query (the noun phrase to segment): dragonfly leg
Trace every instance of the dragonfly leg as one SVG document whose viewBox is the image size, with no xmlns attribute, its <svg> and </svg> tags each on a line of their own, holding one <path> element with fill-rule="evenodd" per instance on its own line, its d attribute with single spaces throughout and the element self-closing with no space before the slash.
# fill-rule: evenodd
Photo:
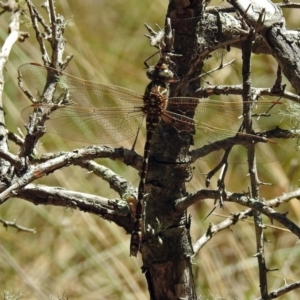
<svg viewBox="0 0 300 300">
<path fill-rule="evenodd" d="M 140 127 L 138 127 L 137 133 L 134 141 L 132 146 L 131 151 L 134 151 L 138 137 L 140 129 Z"/>
<path fill-rule="evenodd" d="M 220 176 L 217 183 L 219 192 L 220 206 L 221 207 L 223 206 L 224 202 L 223 198 L 225 193 L 225 185 L 224 181 L 226 173 L 228 166 L 227 161 L 226 164 L 225 162 L 221 168 Z"/>
<path fill-rule="evenodd" d="M 221 161 L 218 164 L 214 169 L 209 172 L 206 178 L 206 186 L 207 188 L 210 184 L 210 181 L 212 177 L 216 174 L 216 172 L 222 168 L 224 168 L 223 166 L 228 164 L 227 159 L 228 161 L 228 157 L 232 148 L 233 147 L 230 147 L 226 149 Z M 221 180 L 224 180 L 226 174 L 227 168 L 226 166 L 226 169 L 221 172 L 222 177 L 223 179 Z"/>
<path fill-rule="evenodd" d="M 223 164 L 221 167 L 221 171 L 220 176 L 217 183 L 218 187 L 219 194 L 219 198 L 217 201 L 217 199 L 215 200 L 213 209 L 211 210 L 205 218 L 204 220 L 206 220 L 214 211 L 218 206 L 223 207 L 224 201 L 224 196 L 226 196 L 225 191 L 225 186 L 224 181 L 228 165 L 227 163 L 223 163 Z"/>
<path fill-rule="evenodd" d="M 137 204 L 135 214 L 135 219 L 131 236 L 130 247 L 130 255 L 136 257 L 138 252 L 139 252 L 140 248 L 142 242 L 143 232 L 145 232 L 145 225 L 143 221 L 144 217 L 145 205 L 147 204 L 140 201 L 138 201 Z"/>
</svg>

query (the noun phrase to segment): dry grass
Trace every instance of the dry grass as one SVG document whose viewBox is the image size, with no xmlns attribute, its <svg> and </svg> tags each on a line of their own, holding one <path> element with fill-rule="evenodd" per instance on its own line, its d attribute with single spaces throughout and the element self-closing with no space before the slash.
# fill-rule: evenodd
<svg viewBox="0 0 300 300">
<path fill-rule="evenodd" d="M 116 226 L 100 218 L 76 211 L 54 207 L 35 206 L 17 199 L 11 199 L 1 207 L 0 217 L 7 220 L 16 219 L 19 224 L 36 229 L 36 234 L 17 232 L 13 229 L 1 229 L 0 260 L 0 292 L 8 291 L 17 296 L 21 292 L 24 296 L 20 299 L 67 299 L 71 300 L 120 299 L 148 299 L 147 287 L 140 269 L 142 260 L 129 257 L 129 236 Z M 133 0 L 101 1 L 70 1 L 57 1 L 59 13 L 72 20 L 74 24 L 67 29 L 67 54 L 72 53 L 76 56 L 66 72 L 83 78 L 116 84 L 142 93 L 147 82 L 142 62 L 154 52 L 143 35 L 146 31 L 143 26 L 144 21 L 151 25 L 157 23 L 162 25 L 167 1 L 137 1 Z M 194 272 L 198 295 L 202 295 L 203 299 L 252 299 L 259 296 L 257 265 L 256 259 L 252 257 L 256 251 L 253 223 L 245 221 L 215 236 L 194 258 Z M 285 280 L 289 283 L 299 280 L 299 270 L 298 265 L 300 252 L 296 237 L 274 224 L 264 231 L 270 243 L 266 243 L 266 252 L 267 264 L 270 269 L 279 268 L 278 272 L 269 272 L 269 289 L 273 290 L 283 285 Z M 7 127 L 14 132 L 19 127 L 23 130 L 23 122 L 20 118 L 20 110 L 29 104 L 17 87 L 17 68 L 20 64 L 32 61 L 41 62 L 39 51 L 32 33 L 31 38 L 24 45 L 20 44 L 15 47 L 7 65 L 5 101 L 5 110 L 7 114 Z M 68 188 L 109 197 L 117 197 L 109 189 L 108 185 L 93 175 L 88 176 L 79 168 L 72 167 L 55 173 L 39 181 L 40 183 Z M 295 173 L 291 168 L 291 162 L 288 157 L 282 164 L 276 163 L 260 166 L 261 178 L 265 181 L 276 182 L 274 186 L 262 189 L 263 197 L 270 198 L 291 190 L 297 186 L 299 160 L 295 160 Z M 212 206 L 212 201 L 193 206 L 189 211 L 192 215 L 192 234 L 194 241 L 203 234 L 210 222 L 216 224 L 224 218 L 213 214 L 208 220 L 202 221 Z M 256 84 L 267 86 L 274 82 L 276 70 L 272 61 L 258 56 L 255 61 L 261 68 L 254 69 Z M 231 166 L 228 183 L 228 189 L 238 191 L 247 189 L 246 168 L 241 165 Z M 67 141 L 52 135 L 46 135 L 40 147 L 41 152 L 76 148 L 84 145 Z M 136 172 L 117 163 L 104 162 L 115 171 L 137 185 L 138 179 Z M 283 212 L 289 211 L 289 217 L 299 225 L 300 205 L 296 199 L 278 209 Z M 204 187 L 204 178 L 200 164 L 194 172 L 194 179 L 189 185 L 190 191 Z M 233 204 L 226 204 L 225 209 L 215 212 L 226 216 L 243 208 Z M 0 16 L 0 40 L 5 39 L 7 28 L 7 16 Z M 224 70 L 223 78 L 228 82 L 240 79 L 238 74 L 231 76 L 235 70 L 230 67 Z M 297 299 L 298 292 L 292 292 L 281 299 Z M 237 57 L 235 52 L 229 54 L 227 61 L 231 59 L 230 55 Z M 211 64 L 217 64 L 219 59 L 211 60 Z M 270 220 L 265 219 L 266 224 L 271 224 Z M 13 144 L 10 149 L 17 151 Z M 129 147 L 129 143 L 122 144 Z"/>
</svg>

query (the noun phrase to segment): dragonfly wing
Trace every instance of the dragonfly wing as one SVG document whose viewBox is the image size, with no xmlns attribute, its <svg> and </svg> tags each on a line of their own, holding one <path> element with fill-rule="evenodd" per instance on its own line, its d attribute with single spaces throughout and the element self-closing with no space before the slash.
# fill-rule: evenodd
<svg viewBox="0 0 300 300">
<path fill-rule="evenodd" d="M 232 147 L 228 161 L 238 163 L 247 163 L 247 149 L 242 145 L 234 145 L 238 142 L 235 137 L 237 133 L 241 128 L 243 120 L 243 103 L 239 102 L 223 102 L 206 99 L 188 98 L 183 97 L 179 98 L 170 98 L 168 109 L 171 110 L 166 112 L 167 118 L 172 120 L 173 126 L 177 129 L 179 136 L 188 139 L 186 132 L 193 134 L 193 145 L 198 148 L 207 147 L 203 150 L 215 148 L 215 150 L 209 154 L 201 158 L 208 161 L 218 161 L 224 154 L 226 149 Z M 253 123 L 256 130 L 260 130 L 278 123 L 277 105 L 273 108 L 273 102 L 258 102 L 254 107 Z M 244 134 L 240 134 L 239 138 L 242 142 L 249 141 L 247 142 L 255 141 L 257 146 L 258 162 L 268 162 L 277 160 L 272 148 L 278 147 L 276 143 L 269 143 L 265 140 L 261 139 L 260 143 L 254 135 Z M 177 117 L 176 113 L 181 116 Z M 203 151 L 204 155 L 207 152 Z"/>
<path fill-rule="evenodd" d="M 84 80 L 54 69 L 33 63 L 30 63 L 19 66 L 19 73 L 22 77 L 22 82 L 25 89 L 39 102 L 41 99 L 50 73 L 57 80 L 56 91 L 53 98 L 53 103 L 57 103 L 64 91 L 69 91 L 70 102 L 82 107 L 116 107 L 114 106 L 130 107 L 138 105 L 141 105 L 144 96 L 128 89 L 112 85 L 90 81 Z"/>
<path fill-rule="evenodd" d="M 143 115 L 142 111 L 133 112 L 129 112 L 126 116 L 123 109 L 121 114 L 119 114 L 117 109 L 108 113 L 108 110 L 104 110 L 105 112 L 103 116 L 102 110 L 84 109 L 79 110 L 77 106 L 65 106 L 56 110 L 51 113 L 51 118 L 45 122 L 47 132 L 57 134 L 65 138 L 73 140 L 85 142 L 93 144 L 112 143 L 123 141 L 133 137 L 137 132 L 139 126 L 141 126 Z"/>
<path fill-rule="evenodd" d="M 28 114 L 36 109 L 46 109 L 49 113 L 49 119 L 46 123 L 47 131 L 57 134 L 69 139 L 91 143 L 112 143 L 128 139 L 136 134 L 138 126 L 140 126 L 143 115 L 141 108 L 143 105 L 143 95 L 124 88 L 80 79 L 54 69 L 35 64 L 24 64 L 19 69 L 19 73 L 22 77 L 23 86 L 38 102 L 33 105 L 31 109 L 27 107 L 21 114 L 28 121 Z M 51 104 L 43 102 L 43 95 L 49 76 L 56 79 L 56 87 Z M 63 95 L 67 95 L 66 101 L 62 101 Z M 59 103 L 64 105 L 57 106 Z"/>
<path fill-rule="evenodd" d="M 222 139 L 234 136 L 240 127 L 242 122 L 242 104 L 240 103 L 232 105 L 218 101 L 214 101 L 206 99 L 202 99 L 186 97 L 181 97 L 179 98 L 170 98 L 168 104 L 168 110 L 167 115 L 173 120 L 174 126 L 178 131 L 179 133 L 183 131 L 190 131 L 190 133 L 194 134 L 194 145 L 200 147 L 209 143 L 215 142 Z"/>
<path fill-rule="evenodd" d="M 281 112 L 285 109 L 286 105 L 284 103 L 280 102 L 258 102 L 258 103 L 252 106 L 252 112 L 253 116 L 252 117 L 253 127 L 256 132 L 271 129 L 273 129 L 284 121 L 284 117 Z"/>
</svg>

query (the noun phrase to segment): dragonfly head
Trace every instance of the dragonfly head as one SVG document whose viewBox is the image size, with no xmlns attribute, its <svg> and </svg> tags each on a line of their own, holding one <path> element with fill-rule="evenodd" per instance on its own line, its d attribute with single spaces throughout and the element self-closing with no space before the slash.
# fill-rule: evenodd
<svg viewBox="0 0 300 300">
<path fill-rule="evenodd" d="M 168 83 L 175 82 L 179 81 L 178 80 L 174 74 L 169 68 L 167 64 L 163 63 L 159 63 L 154 66 L 150 66 L 147 71 L 146 74 L 148 78 L 152 81 L 158 81 Z"/>
</svg>

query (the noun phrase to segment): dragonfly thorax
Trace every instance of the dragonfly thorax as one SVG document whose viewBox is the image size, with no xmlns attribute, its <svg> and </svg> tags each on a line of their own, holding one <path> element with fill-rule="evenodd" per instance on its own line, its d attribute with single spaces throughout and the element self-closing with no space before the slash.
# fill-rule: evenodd
<svg viewBox="0 0 300 300">
<path fill-rule="evenodd" d="M 142 110 L 146 115 L 150 114 L 154 114 L 161 115 L 162 111 L 166 109 L 168 96 L 168 89 L 167 85 L 162 83 L 160 84 L 156 84 L 152 82 L 147 86 L 147 88 L 144 97 L 144 106 Z"/>
</svg>

